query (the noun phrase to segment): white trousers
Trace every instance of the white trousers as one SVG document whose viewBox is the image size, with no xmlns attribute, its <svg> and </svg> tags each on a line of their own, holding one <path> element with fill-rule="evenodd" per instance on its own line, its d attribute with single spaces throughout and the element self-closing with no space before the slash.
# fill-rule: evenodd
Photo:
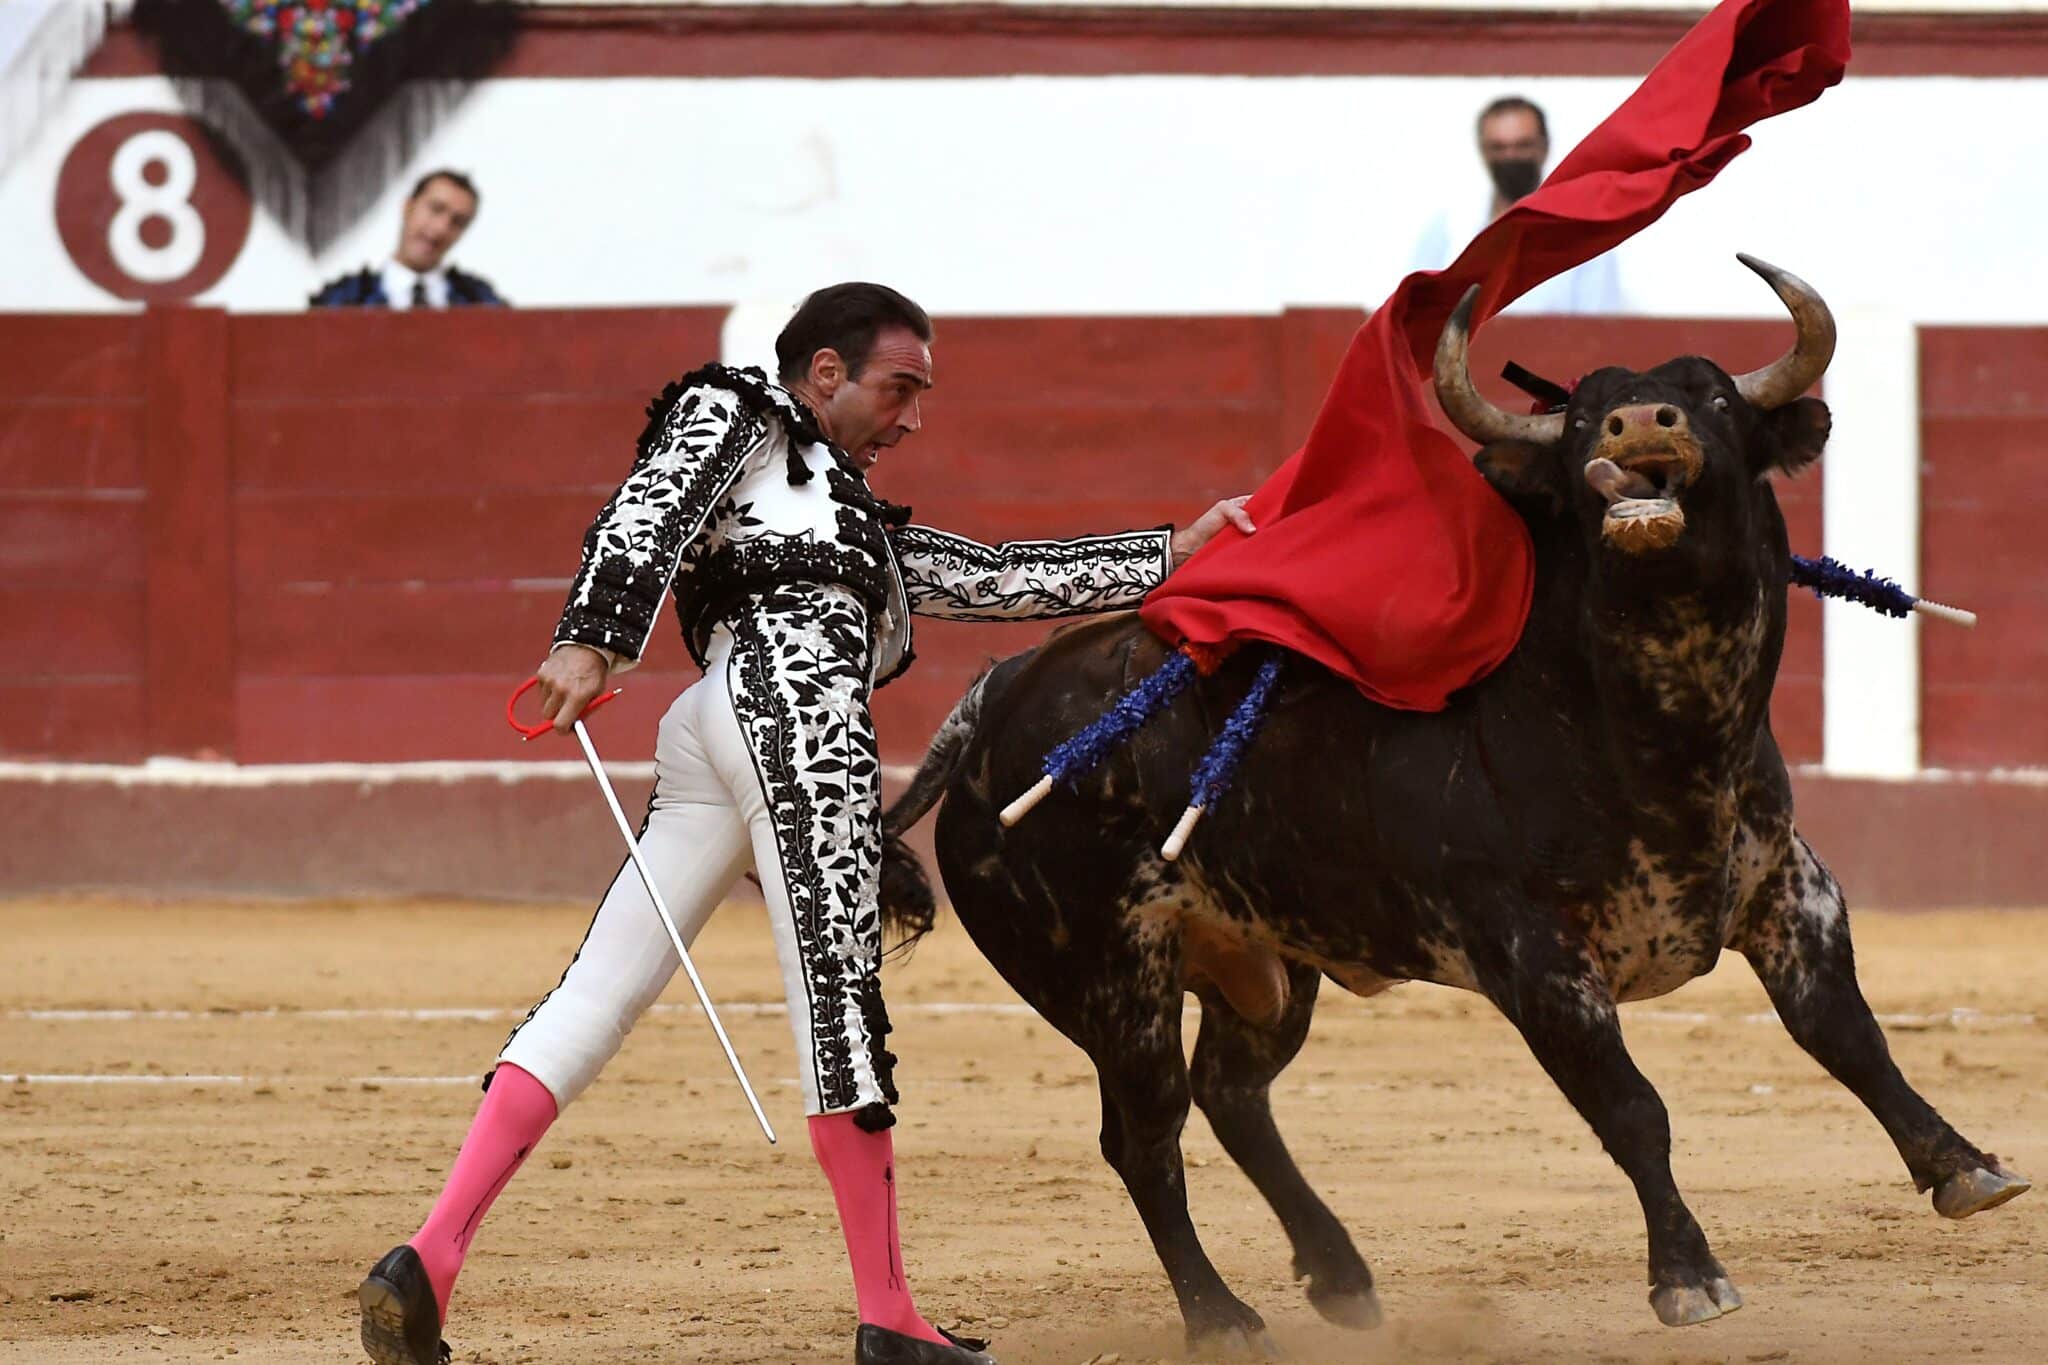
<svg viewBox="0 0 2048 1365">
<path fill-rule="evenodd" d="M 862 601 L 844 588 L 798 585 L 762 594 L 714 635 L 704 677 L 679 696 L 658 727 L 655 787 L 640 846 L 687 945 L 750 866 L 759 877 L 782 975 L 808 1114 L 836 1113 L 895 1101 L 879 986 L 879 765 L 868 707 L 870 634 Z M 620 867 L 563 979 L 512 1032 L 498 1058 L 533 1074 L 564 1108 L 592 1082 L 681 965 L 631 860 Z"/>
</svg>

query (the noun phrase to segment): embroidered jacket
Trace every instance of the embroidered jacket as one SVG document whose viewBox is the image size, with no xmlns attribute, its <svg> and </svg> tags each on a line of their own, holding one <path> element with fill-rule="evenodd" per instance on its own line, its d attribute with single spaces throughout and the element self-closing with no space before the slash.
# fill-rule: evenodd
<svg viewBox="0 0 2048 1365">
<path fill-rule="evenodd" d="M 701 665 L 713 629 L 741 598 L 781 583 L 799 581 L 844 584 L 867 600 L 876 630 L 875 674 L 879 684 L 901 673 L 912 660 L 910 614 L 966 619 L 1037 619 L 1135 607 L 1171 568 L 1171 527 L 1059 541 L 1021 541 L 992 546 L 909 522 L 909 510 L 878 498 L 846 456 L 827 441 L 808 408 L 757 370 L 710 365 L 671 385 L 651 404 L 633 470 L 594 519 L 554 642 L 597 646 L 623 668 L 639 660 L 665 595 L 673 592 L 688 648 Z"/>
<path fill-rule="evenodd" d="M 309 296 L 308 307 L 367 307 L 388 308 L 392 304 L 384 291 L 381 272 L 376 267 L 365 267 L 360 270 L 337 277 Z M 448 307 L 477 306 L 509 306 L 486 279 L 449 266 L 445 270 Z"/>
</svg>

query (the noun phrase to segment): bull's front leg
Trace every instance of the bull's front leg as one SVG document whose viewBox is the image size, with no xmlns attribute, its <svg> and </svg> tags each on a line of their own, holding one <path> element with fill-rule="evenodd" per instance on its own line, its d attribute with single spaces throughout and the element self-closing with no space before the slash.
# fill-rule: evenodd
<svg viewBox="0 0 2048 1365">
<path fill-rule="evenodd" d="M 1650 1301 L 1661 1323 L 1673 1327 L 1711 1320 L 1742 1307 L 1742 1299 L 1711 1252 L 1705 1235 L 1678 1191 L 1670 1169 L 1670 1132 L 1667 1112 L 1656 1090 L 1631 1061 L 1623 1040 L 1614 1002 L 1606 983 L 1582 949 L 1560 941 L 1554 932 L 1540 929 L 1514 940 L 1502 961 L 1479 965 L 1482 988 L 1518 1029 L 1536 1057 L 1634 1185 L 1647 1221 Z"/>
<path fill-rule="evenodd" d="M 1779 865 L 1762 882 L 1731 944 L 1749 959 L 1792 1037 L 1868 1107 L 1895 1143 L 1919 1191 L 1933 1190 L 1934 1207 L 1944 1216 L 1958 1219 L 2006 1201 L 2030 1189 L 2029 1183 L 1960 1136 L 1902 1077 L 1856 979 L 1847 912 L 1839 884 L 1802 838 L 1792 832 Z"/>
</svg>

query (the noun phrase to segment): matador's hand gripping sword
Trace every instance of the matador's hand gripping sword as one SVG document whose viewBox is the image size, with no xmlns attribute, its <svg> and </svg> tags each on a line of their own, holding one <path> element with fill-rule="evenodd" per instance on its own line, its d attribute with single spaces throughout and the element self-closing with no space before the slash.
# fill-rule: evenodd
<svg viewBox="0 0 2048 1365">
<path fill-rule="evenodd" d="M 772 1144 L 778 1141 L 685 945 L 673 917 L 642 854 L 641 849 L 584 724 L 584 717 L 619 694 L 620 689 L 611 689 L 592 700 L 574 722 L 573 729 L 587 763 L 598 784 L 648 894 L 737 1079 L 767 1140 Z M 530 726 L 518 722 L 513 709 L 520 698 L 539 683 L 536 675 L 523 682 L 507 702 L 506 719 L 529 742 L 554 728 L 549 720 Z"/>
</svg>

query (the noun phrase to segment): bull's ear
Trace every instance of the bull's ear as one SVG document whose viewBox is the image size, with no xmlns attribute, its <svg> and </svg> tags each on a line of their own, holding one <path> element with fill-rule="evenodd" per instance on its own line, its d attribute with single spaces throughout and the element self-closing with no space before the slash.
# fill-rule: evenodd
<svg viewBox="0 0 2048 1365">
<path fill-rule="evenodd" d="M 1531 513 L 1554 516 L 1565 511 L 1565 498 L 1556 483 L 1556 463 L 1549 448 L 1517 440 L 1502 440 L 1487 445 L 1473 457 L 1475 466 L 1493 487 L 1517 507 Z"/>
<path fill-rule="evenodd" d="M 1764 462 L 1759 474 L 1775 469 L 1788 474 L 1800 473 L 1820 457 L 1831 432 L 1831 414 L 1826 404 L 1818 398 L 1803 397 L 1763 415 L 1764 448 L 1760 453 Z"/>
</svg>

